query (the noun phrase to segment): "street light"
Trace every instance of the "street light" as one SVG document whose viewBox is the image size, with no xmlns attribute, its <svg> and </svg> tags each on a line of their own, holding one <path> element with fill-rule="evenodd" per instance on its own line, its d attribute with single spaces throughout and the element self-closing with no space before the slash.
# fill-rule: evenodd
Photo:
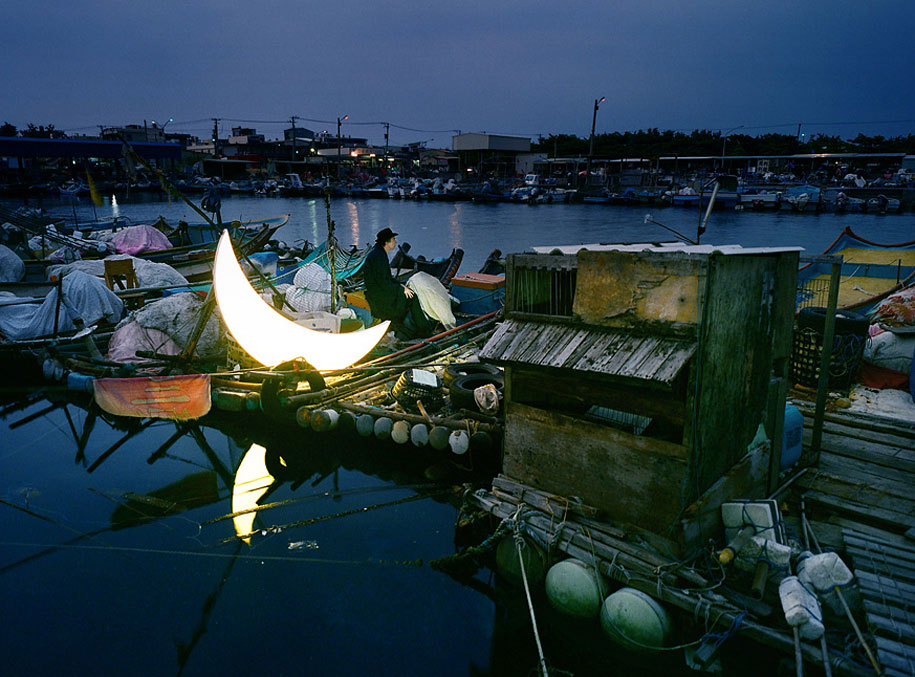
<svg viewBox="0 0 915 677">
<path fill-rule="evenodd" d="M 590 172 L 593 153 L 594 140 L 596 121 L 596 117 L 598 110 L 600 104 L 606 100 L 604 96 L 594 100 L 591 131 L 590 133 L 589 148 L 585 180 L 585 187 L 588 186 L 590 179 Z"/>
<path fill-rule="evenodd" d="M 160 129 L 164 136 L 167 125 L 173 122 L 173 117 L 169 117 L 167 121 L 159 127 L 156 121 L 152 119 L 152 124 Z"/>
<path fill-rule="evenodd" d="M 728 135 L 734 131 L 741 129 L 745 126 L 741 125 L 730 129 L 723 133 L 723 138 L 721 158 L 721 168 L 724 172 L 724 163 L 726 143 Z"/>
</svg>

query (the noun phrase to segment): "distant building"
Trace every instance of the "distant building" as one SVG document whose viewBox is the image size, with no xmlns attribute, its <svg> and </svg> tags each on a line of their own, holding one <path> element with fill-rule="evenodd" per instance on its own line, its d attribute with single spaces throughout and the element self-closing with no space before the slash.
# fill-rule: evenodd
<svg viewBox="0 0 915 677">
<path fill-rule="evenodd" d="M 483 132 L 459 134 L 452 137 L 452 149 L 457 154 L 459 166 L 470 172 L 476 172 L 482 176 L 493 175 L 500 177 L 512 176 L 517 173 L 516 162 L 518 155 L 529 154 L 531 150 L 531 139 L 526 137 L 491 134 Z"/>
<path fill-rule="evenodd" d="M 232 133 L 228 138 L 227 143 L 231 145 L 250 145 L 263 144 L 265 140 L 264 134 L 257 134 L 254 128 L 232 127 Z"/>
<path fill-rule="evenodd" d="M 101 130 L 100 137 L 105 140 L 121 140 L 122 136 L 128 143 L 164 143 L 166 139 L 164 132 L 155 123 L 148 125 L 144 122 L 143 126 L 134 124 L 118 127 L 108 127 Z"/>
</svg>

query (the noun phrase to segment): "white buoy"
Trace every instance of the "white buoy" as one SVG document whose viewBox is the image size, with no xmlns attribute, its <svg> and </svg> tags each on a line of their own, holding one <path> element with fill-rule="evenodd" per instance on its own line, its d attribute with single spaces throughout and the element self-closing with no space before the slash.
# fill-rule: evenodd
<svg viewBox="0 0 915 677">
<path fill-rule="evenodd" d="M 614 641 L 632 650 L 643 650 L 663 647 L 671 629 L 670 619 L 665 609 L 649 595 L 633 588 L 625 587 L 608 596 L 602 605 L 600 617 L 603 630 Z"/>
<path fill-rule="evenodd" d="M 333 430 L 336 426 L 339 416 L 338 412 L 332 409 L 326 409 L 312 412 L 310 421 L 312 429 L 318 432 L 323 432 Z"/>
<path fill-rule="evenodd" d="M 410 440 L 410 426 L 406 421 L 398 420 L 393 425 L 391 433 L 391 439 L 398 444 L 404 444 Z"/>
<path fill-rule="evenodd" d="M 374 418 L 369 414 L 361 414 L 356 421 L 356 429 L 358 434 L 363 437 L 370 437 L 374 431 Z"/>
<path fill-rule="evenodd" d="M 601 607 L 602 597 L 601 583 L 595 571 L 583 562 L 576 559 L 567 559 L 553 565 L 546 574 L 545 589 L 548 600 L 555 609 L 568 615 L 581 618 L 592 618 L 597 616 Z"/>
<path fill-rule="evenodd" d="M 453 431 L 448 438 L 448 443 L 452 452 L 457 455 L 463 455 L 469 450 L 469 437 L 465 431 Z"/>
<path fill-rule="evenodd" d="M 379 417 L 374 424 L 374 434 L 376 438 L 384 440 L 389 438 L 393 427 L 393 420 L 387 417 Z"/>
<path fill-rule="evenodd" d="M 425 447 L 429 442 L 429 433 L 425 424 L 420 423 L 414 425 L 411 429 L 410 434 L 410 438 L 413 445 L 419 448 Z"/>
</svg>

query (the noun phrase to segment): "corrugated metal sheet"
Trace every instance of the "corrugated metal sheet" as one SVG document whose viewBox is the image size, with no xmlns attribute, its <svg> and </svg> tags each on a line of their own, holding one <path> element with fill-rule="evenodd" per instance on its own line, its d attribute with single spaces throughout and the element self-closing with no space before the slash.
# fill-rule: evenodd
<svg viewBox="0 0 915 677">
<path fill-rule="evenodd" d="M 669 386 L 694 354 L 696 350 L 695 342 L 674 338 L 653 336 L 636 336 L 629 333 L 598 328 L 513 320 L 506 320 L 499 327 L 481 351 L 480 358 L 495 362 L 557 368 L 634 379 Z"/>
</svg>

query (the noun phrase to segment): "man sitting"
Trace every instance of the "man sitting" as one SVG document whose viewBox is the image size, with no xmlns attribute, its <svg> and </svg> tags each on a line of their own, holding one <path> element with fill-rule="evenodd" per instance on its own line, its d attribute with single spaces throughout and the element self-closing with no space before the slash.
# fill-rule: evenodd
<svg viewBox="0 0 915 677">
<path fill-rule="evenodd" d="M 417 338 L 431 335 L 433 326 L 424 313 L 414 292 L 396 280 L 391 273 L 389 254 L 397 248 L 396 233 L 389 228 L 384 228 L 376 235 L 376 243 L 365 259 L 362 269 L 367 298 L 373 317 L 391 321 L 394 329 L 399 338 Z"/>
</svg>

